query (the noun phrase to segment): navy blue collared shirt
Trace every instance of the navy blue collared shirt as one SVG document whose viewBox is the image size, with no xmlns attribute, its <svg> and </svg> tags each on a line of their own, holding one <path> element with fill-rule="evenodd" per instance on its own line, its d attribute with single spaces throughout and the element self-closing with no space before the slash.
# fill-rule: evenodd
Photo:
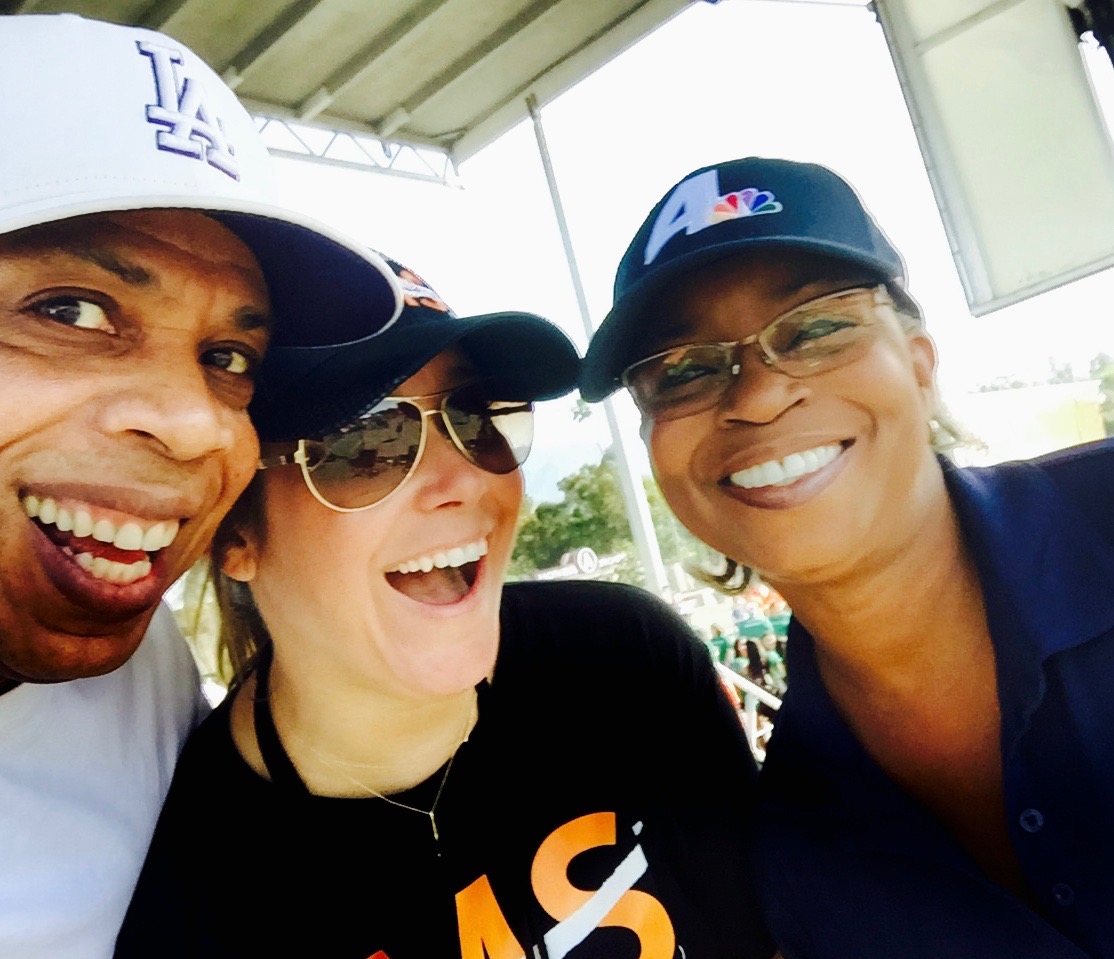
<svg viewBox="0 0 1114 959">
<path fill-rule="evenodd" d="M 760 778 L 757 866 L 767 920 L 786 959 L 1114 959 L 1114 442 L 1109 439 L 1027 462 L 961 470 L 942 460 L 947 487 L 981 580 L 996 662 L 1000 707 L 1005 810 L 1012 847 L 1041 907 L 1035 911 L 989 880 L 938 821 L 891 780 L 863 749 L 837 712 L 817 672 L 812 636 L 795 621 L 789 631 L 789 686 Z M 926 642 L 947 642 L 947 623 L 926 624 Z"/>
</svg>

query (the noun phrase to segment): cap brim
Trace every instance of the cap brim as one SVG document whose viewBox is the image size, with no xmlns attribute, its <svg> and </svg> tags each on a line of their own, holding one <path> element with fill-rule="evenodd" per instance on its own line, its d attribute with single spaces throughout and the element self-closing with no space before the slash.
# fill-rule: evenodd
<svg viewBox="0 0 1114 959">
<path fill-rule="evenodd" d="M 639 283 L 633 286 L 617 301 L 593 334 L 581 367 L 580 393 L 587 402 L 600 402 L 622 387 L 620 376 L 629 365 L 653 349 L 649 344 L 644 351 L 634 342 L 637 331 L 636 325 L 651 300 L 668 284 L 682 275 L 714 261 L 745 252 L 763 249 L 792 249 L 824 254 L 856 265 L 882 280 L 892 280 L 892 264 L 879 258 L 867 256 L 860 250 L 832 242 L 791 237 L 762 236 L 751 239 L 737 239 L 721 244 L 704 247 L 677 258 L 646 275 Z"/>
<path fill-rule="evenodd" d="M 365 413 L 444 350 L 458 345 L 483 379 L 498 381 L 506 399 L 543 400 L 561 397 L 576 388 L 581 358 L 571 340 L 557 327 L 533 313 L 507 312 L 460 319 L 452 317 L 393 328 L 366 342 L 335 349 L 280 349 L 268 351 L 250 412 L 261 439 L 266 442 L 310 438 L 327 434 Z"/>
<path fill-rule="evenodd" d="M 394 274 L 378 254 L 317 220 L 277 206 L 227 197 L 170 194 L 163 196 L 88 198 L 56 201 L 48 208 L 29 207 L 5 211 L 0 233 L 92 214 L 157 209 L 191 210 L 209 215 L 237 235 L 255 255 L 268 287 L 275 324 L 273 346 L 327 346 L 358 341 L 381 332 L 397 319 L 403 304 Z"/>
</svg>

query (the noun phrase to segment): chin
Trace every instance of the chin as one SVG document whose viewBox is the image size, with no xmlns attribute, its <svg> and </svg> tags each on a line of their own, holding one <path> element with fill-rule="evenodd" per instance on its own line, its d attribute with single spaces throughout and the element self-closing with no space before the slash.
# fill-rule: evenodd
<svg viewBox="0 0 1114 959">
<path fill-rule="evenodd" d="M 143 629 L 134 633 L 110 636 L 82 636 L 51 634 L 30 639 L 34 648 L 32 654 L 4 657 L 4 672 L 23 682 L 49 684 L 101 676 L 112 672 L 124 665 L 136 651 L 144 635 Z"/>
</svg>

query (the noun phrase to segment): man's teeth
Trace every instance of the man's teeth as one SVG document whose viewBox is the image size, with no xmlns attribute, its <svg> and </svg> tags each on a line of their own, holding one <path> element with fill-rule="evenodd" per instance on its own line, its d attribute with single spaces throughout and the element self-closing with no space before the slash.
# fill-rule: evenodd
<svg viewBox="0 0 1114 959">
<path fill-rule="evenodd" d="M 129 564 L 124 564 L 101 557 L 96 557 L 89 553 L 73 553 L 66 548 L 76 563 L 96 578 L 120 585 L 127 585 L 151 573 L 152 565 L 148 559 Z"/>
<path fill-rule="evenodd" d="M 133 521 L 125 522 L 119 525 L 107 518 L 94 519 L 89 510 L 79 507 L 72 510 L 58 506 L 52 498 L 41 499 L 29 494 L 22 500 L 25 511 L 30 518 L 37 518 L 40 523 L 51 525 L 64 532 L 72 532 L 75 538 L 91 537 L 100 542 L 110 543 L 122 550 L 141 550 L 150 553 L 169 546 L 175 540 L 180 524 L 175 520 L 157 522 L 149 525 Z"/>
<path fill-rule="evenodd" d="M 765 462 L 731 474 L 728 479 L 732 485 L 748 489 L 764 487 L 789 485 L 804 476 L 817 471 L 830 463 L 839 455 L 842 447 L 838 444 L 831 444 L 788 455 L 782 460 Z"/>
<path fill-rule="evenodd" d="M 402 573 L 430 572 L 433 568 L 458 567 L 468 563 L 475 562 L 487 553 L 488 549 L 486 540 L 480 540 L 473 543 L 442 552 L 416 557 L 399 565 L 395 571 Z"/>
</svg>

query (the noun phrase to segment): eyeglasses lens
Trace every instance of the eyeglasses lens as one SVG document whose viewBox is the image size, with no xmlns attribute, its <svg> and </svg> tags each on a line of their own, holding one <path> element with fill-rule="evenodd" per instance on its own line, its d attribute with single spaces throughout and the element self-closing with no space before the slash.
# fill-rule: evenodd
<svg viewBox="0 0 1114 959">
<path fill-rule="evenodd" d="M 851 360 L 859 354 L 851 348 L 866 342 L 863 334 L 867 327 L 860 318 L 850 313 L 831 310 L 813 313 L 803 312 L 787 315 L 766 328 L 760 336 L 760 344 L 776 369 L 791 376 L 803 376 L 833 368 Z"/>
<path fill-rule="evenodd" d="M 681 347 L 637 364 L 627 371 L 626 383 L 639 409 L 647 416 L 657 419 L 681 418 L 699 411 L 714 403 L 732 377 L 735 350 L 733 344 L 708 343 Z"/>
</svg>

